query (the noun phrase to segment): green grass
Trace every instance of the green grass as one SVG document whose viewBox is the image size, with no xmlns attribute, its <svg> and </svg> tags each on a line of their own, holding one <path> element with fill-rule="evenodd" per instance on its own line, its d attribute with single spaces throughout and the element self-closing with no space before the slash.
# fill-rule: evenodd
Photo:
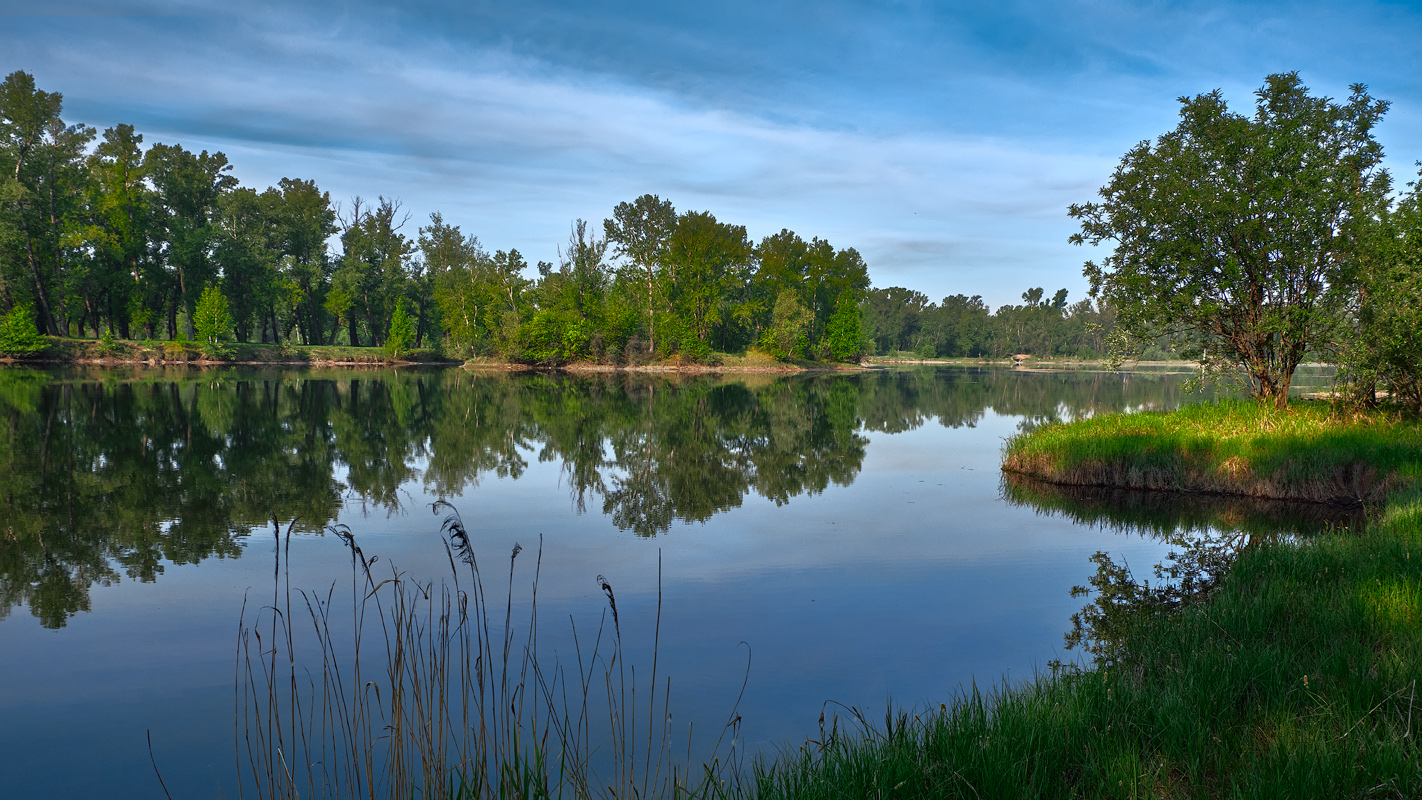
<svg viewBox="0 0 1422 800">
<path fill-rule="evenodd" d="M 1003 470 L 1059 484 L 1210 493 L 1346 504 L 1378 503 L 1394 490 L 1415 483 L 1422 475 L 1422 427 L 1397 415 L 1352 413 L 1317 403 L 1295 403 L 1283 412 L 1248 401 L 1189 406 L 1173 413 L 1154 412 L 1105 415 L 1073 423 L 1048 426 L 1010 440 L 1004 453 Z"/>
<path fill-rule="evenodd" d="M 1199 406 L 1171 414 L 1123 415 L 1040 429 L 1009 443 L 1008 455 L 1070 481 L 1073 467 L 1100 476 L 1146 477 L 1160 488 L 1185 486 L 1225 471 L 1273 486 L 1312 492 L 1334 480 L 1340 465 L 1367 465 L 1386 503 L 1361 534 L 1321 536 L 1301 542 L 1262 538 L 1244 547 L 1207 599 L 1167 608 L 1140 607 L 1115 632 L 1119 640 L 1108 662 L 1091 670 L 1067 670 L 985 694 L 973 689 L 928 714 L 891 716 L 878 726 L 859 719 L 852 734 L 833 730 L 757 769 L 751 789 L 761 798 L 955 797 L 1142 798 L 1422 797 L 1422 706 L 1417 693 L 1422 661 L 1422 559 L 1422 499 L 1417 482 L 1418 425 L 1385 416 L 1340 416 L 1325 408 L 1295 408 L 1282 413 L 1245 405 Z"/>
</svg>

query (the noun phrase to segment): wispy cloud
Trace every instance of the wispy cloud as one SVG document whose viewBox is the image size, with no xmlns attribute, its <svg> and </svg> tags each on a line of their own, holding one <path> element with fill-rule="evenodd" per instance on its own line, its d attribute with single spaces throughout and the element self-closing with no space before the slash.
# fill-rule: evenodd
<svg viewBox="0 0 1422 800">
<path fill-rule="evenodd" d="M 1067 204 L 1091 198 L 1126 147 L 1174 125 L 1174 97 L 1221 87 L 1241 106 L 1267 71 L 1300 68 L 1318 90 L 1341 95 L 1357 79 L 1406 107 L 1422 99 L 1407 31 L 1418 32 L 1416 12 L 1371 5 L 1348 15 L 1322 4 L 1261 11 L 1234 4 L 1105 3 L 997 4 L 976 9 L 910 2 L 881 6 L 831 2 L 798 8 L 769 4 L 633 8 L 620 4 L 425 4 L 397 9 L 370 5 L 274 6 L 247 15 L 204 2 L 135 4 L 99 19 L 100 4 L 61 3 L 58 16 L 9 17 L 0 28 L 0 69 L 30 69 L 44 88 L 65 92 L 68 117 L 101 126 L 130 121 L 152 140 L 227 151 L 244 182 L 263 186 L 287 175 L 313 178 L 336 196 L 399 196 L 418 219 L 437 209 L 494 248 L 517 247 L 532 259 L 551 259 L 571 217 L 599 219 L 616 203 L 649 191 L 747 226 L 755 237 L 786 227 L 862 251 L 877 285 L 910 285 L 935 298 L 961 292 L 1009 303 L 1027 286 L 1067 287 L 1080 297 L 1082 252 L 1068 246 Z M 1410 164 L 1422 137 L 1383 132 L 1384 142 Z M 1381 53 L 1355 46 L 1366 35 L 1380 43 Z"/>
</svg>

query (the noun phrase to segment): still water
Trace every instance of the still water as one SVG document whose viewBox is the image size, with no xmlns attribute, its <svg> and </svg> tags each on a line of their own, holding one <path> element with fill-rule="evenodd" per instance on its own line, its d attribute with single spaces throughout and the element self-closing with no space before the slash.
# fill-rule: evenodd
<svg viewBox="0 0 1422 800">
<path fill-rule="evenodd" d="M 537 552 L 540 654 L 572 659 L 571 626 L 594 631 L 607 608 L 598 575 L 614 588 L 630 659 L 649 662 L 660 585 L 659 674 L 671 678 L 673 719 L 714 739 L 733 707 L 741 717 L 737 748 L 771 755 L 816 733 L 819 716 L 936 706 L 964 688 L 1028 679 L 1053 660 L 1080 660 L 1061 645 L 1096 550 L 1144 567 L 1163 559 L 1170 530 L 1248 521 L 1271 528 L 1316 524 L 1278 508 L 1212 507 L 1102 494 L 1075 497 L 1003 480 L 997 466 L 1004 439 L 1044 422 L 1124 409 L 1171 408 L 1189 400 L 1181 373 L 1033 372 L 996 368 L 940 367 L 795 377 L 501 374 L 442 371 L 0 371 L 0 786 L 8 797 L 161 795 L 148 748 L 173 796 L 237 796 L 234 695 L 239 617 L 274 597 L 277 547 L 272 518 L 294 530 L 281 579 L 308 590 L 350 584 L 350 553 L 328 527 L 343 524 L 382 569 L 437 582 L 450 570 L 434 501 L 447 500 L 461 515 L 486 563 L 505 563 L 515 543 L 526 549 L 515 578 L 516 616 L 524 611 Z"/>
</svg>

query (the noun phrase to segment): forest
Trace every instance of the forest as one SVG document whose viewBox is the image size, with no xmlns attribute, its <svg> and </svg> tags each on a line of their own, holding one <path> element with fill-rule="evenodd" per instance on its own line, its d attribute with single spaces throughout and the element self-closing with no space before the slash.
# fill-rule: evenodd
<svg viewBox="0 0 1422 800">
<path fill-rule="evenodd" d="M 237 342 L 433 349 L 452 358 L 483 357 L 536 364 L 587 361 L 629 365 L 670 358 L 701 362 L 754 349 L 779 359 L 854 360 L 864 355 L 904 353 L 920 357 L 1089 356 L 1103 353 L 1115 314 L 1087 299 L 1069 304 L 1065 288 L 1048 298 L 1041 287 L 1025 290 L 1022 304 L 990 309 L 979 296 L 952 295 L 936 303 L 912 289 L 871 287 L 868 265 L 856 250 L 784 229 L 755 242 L 744 226 L 721 220 L 709 211 L 677 210 L 669 200 L 648 194 L 616 205 L 602 224 L 573 220 L 556 262 L 529 263 L 517 249 L 490 249 L 437 211 L 419 223 L 393 198 L 335 200 L 312 179 L 286 178 L 265 189 L 240 185 L 224 153 L 192 152 L 177 144 L 151 143 L 129 124 L 98 130 L 62 119 L 62 94 L 37 88 L 32 75 L 17 70 L 0 85 L 0 351 L 16 356 L 44 348 L 43 336 L 159 341 Z"/>
</svg>

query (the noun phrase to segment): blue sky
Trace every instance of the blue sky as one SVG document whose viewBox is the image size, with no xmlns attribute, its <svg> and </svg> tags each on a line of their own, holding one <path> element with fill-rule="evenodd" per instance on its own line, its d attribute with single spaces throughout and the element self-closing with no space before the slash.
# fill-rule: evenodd
<svg viewBox="0 0 1422 800">
<path fill-rule="evenodd" d="M 907 285 L 937 300 L 950 293 L 979 294 L 992 306 L 1014 301 L 1030 286 L 1085 294 L 1081 265 L 1091 252 L 1068 244 L 1067 204 L 1091 199 L 1127 148 L 1175 126 L 1178 97 L 1222 88 L 1234 109 L 1247 112 L 1266 74 L 1297 69 L 1315 93 L 1342 98 L 1357 81 L 1394 105 L 1378 132 L 1398 183 L 1409 181 L 1422 154 L 1422 8 L 1410 3 L 999 2 L 995 3 L 555 2 L 244 3 L 174 0 L 119 2 L 0 0 L 0 71 L 31 71 L 41 88 L 65 94 L 65 119 L 102 128 L 127 121 L 153 141 L 227 152 L 242 183 L 262 188 L 288 176 L 313 179 L 335 199 L 395 197 L 410 211 L 409 235 L 435 210 L 492 249 L 518 248 L 530 261 L 553 260 L 573 218 L 601 221 L 618 202 L 649 192 L 746 227 L 754 239 L 786 228 L 862 252 L 876 286 Z"/>
</svg>

